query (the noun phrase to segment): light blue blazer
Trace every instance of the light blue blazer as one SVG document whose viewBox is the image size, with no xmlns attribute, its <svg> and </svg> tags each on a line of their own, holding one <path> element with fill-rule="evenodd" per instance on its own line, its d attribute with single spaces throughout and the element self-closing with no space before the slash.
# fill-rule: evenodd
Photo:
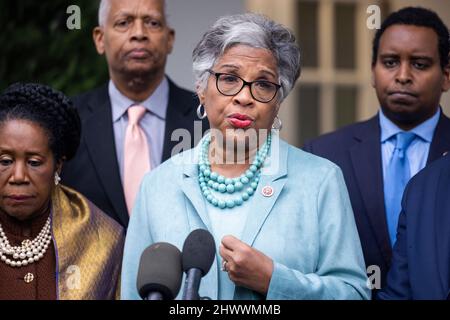
<svg viewBox="0 0 450 320">
<path fill-rule="evenodd" d="M 329 161 L 302 151 L 274 136 L 271 149 L 270 164 L 264 168 L 253 202 L 254 206 L 248 216 L 241 240 L 269 256 L 274 261 L 274 268 L 266 299 L 368 299 L 371 293 L 366 284 L 367 279 L 362 251 L 345 183 L 340 169 Z M 209 204 L 203 197 L 199 187 L 197 159 L 201 148 L 197 147 L 173 157 L 144 177 L 128 227 L 122 268 L 121 299 L 140 299 L 136 287 L 137 272 L 141 253 L 150 245 L 156 242 L 168 242 L 182 250 L 183 243 L 190 232 L 201 227 L 213 233 L 206 208 Z M 201 281 L 200 296 L 207 296 L 214 300 L 218 298 L 218 276 L 221 258 L 218 254 L 209 272 Z M 243 287 L 234 287 L 234 299 L 262 299 L 262 295 Z M 272 186 L 274 193 L 269 197 L 262 196 L 261 190 L 264 186 Z M 181 298 L 182 288 L 177 298 Z"/>
</svg>

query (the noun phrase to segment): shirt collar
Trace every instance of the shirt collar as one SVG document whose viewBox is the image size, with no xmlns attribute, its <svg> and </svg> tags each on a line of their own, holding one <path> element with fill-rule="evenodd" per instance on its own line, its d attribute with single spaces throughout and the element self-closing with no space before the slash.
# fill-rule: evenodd
<svg viewBox="0 0 450 320">
<path fill-rule="evenodd" d="M 144 106 L 147 110 L 161 119 L 164 120 L 166 119 L 166 113 L 168 105 L 169 85 L 168 81 L 165 76 L 151 96 L 145 100 L 141 102 L 134 101 L 130 99 L 124 95 L 119 91 L 111 79 L 108 85 L 108 90 L 111 102 L 113 122 L 118 121 L 127 111 L 130 106 L 138 104 Z"/>
<path fill-rule="evenodd" d="M 422 139 L 427 142 L 431 143 L 436 127 L 440 117 L 441 111 L 438 107 L 438 111 L 430 118 L 424 122 L 409 131 L 414 133 Z M 380 108 L 379 115 L 379 119 L 381 131 L 381 143 L 385 142 L 394 136 L 398 133 L 404 131 L 396 125 L 384 115 L 383 111 Z"/>
</svg>

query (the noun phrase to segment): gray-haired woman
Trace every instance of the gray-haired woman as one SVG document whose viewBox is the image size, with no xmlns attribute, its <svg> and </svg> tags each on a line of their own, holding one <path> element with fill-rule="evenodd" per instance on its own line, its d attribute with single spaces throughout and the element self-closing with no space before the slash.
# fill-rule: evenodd
<svg viewBox="0 0 450 320">
<path fill-rule="evenodd" d="M 300 53 L 292 33 L 283 26 L 260 15 L 246 14 L 222 17 L 205 34 L 193 52 L 194 70 L 197 81 L 197 92 L 201 102 L 198 112 L 200 118 L 206 114 L 212 129 L 195 148 L 172 158 L 144 178 L 127 234 L 122 274 L 122 299 L 137 299 L 136 278 L 140 255 L 147 246 L 156 242 L 169 242 L 181 248 L 186 237 L 191 231 L 200 228 L 209 230 L 213 234 L 217 249 L 216 261 L 201 283 L 199 295 L 218 299 L 366 299 L 369 295 L 360 244 L 347 192 L 340 169 L 332 163 L 304 152 L 279 139 L 277 132 L 281 124 L 277 116 L 281 103 L 291 90 L 300 73 Z M 182 159 L 194 159 L 189 164 Z"/>
</svg>

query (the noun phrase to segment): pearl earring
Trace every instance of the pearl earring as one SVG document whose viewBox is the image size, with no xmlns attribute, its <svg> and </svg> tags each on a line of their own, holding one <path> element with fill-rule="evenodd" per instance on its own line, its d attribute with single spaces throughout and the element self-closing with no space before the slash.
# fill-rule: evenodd
<svg viewBox="0 0 450 320">
<path fill-rule="evenodd" d="M 56 171 L 55 173 L 54 180 L 55 186 L 57 186 L 61 180 L 61 179 L 58 173 Z"/>
</svg>

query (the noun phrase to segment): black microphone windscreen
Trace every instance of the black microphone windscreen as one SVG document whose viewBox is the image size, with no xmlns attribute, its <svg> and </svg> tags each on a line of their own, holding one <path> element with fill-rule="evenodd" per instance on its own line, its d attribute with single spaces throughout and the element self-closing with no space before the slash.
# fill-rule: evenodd
<svg viewBox="0 0 450 320">
<path fill-rule="evenodd" d="M 183 274 L 181 260 L 181 253 L 178 248 L 173 245 L 168 243 L 160 242 L 152 245 L 145 249 L 142 254 L 140 260 L 137 278 L 137 288 L 140 295 L 144 300 L 150 292 L 158 292 L 162 294 L 164 300 L 173 300 L 177 295 L 180 289 Z"/>
<path fill-rule="evenodd" d="M 214 239 L 211 234 L 206 230 L 202 229 L 198 229 L 191 232 L 186 239 L 183 246 L 182 257 L 182 265 L 185 272 L 192 268 L 196 268 L 202 270 L 202 276 L 206 275 L 209 271 L 214 260 L 216 251 Z"/>
</svg>

